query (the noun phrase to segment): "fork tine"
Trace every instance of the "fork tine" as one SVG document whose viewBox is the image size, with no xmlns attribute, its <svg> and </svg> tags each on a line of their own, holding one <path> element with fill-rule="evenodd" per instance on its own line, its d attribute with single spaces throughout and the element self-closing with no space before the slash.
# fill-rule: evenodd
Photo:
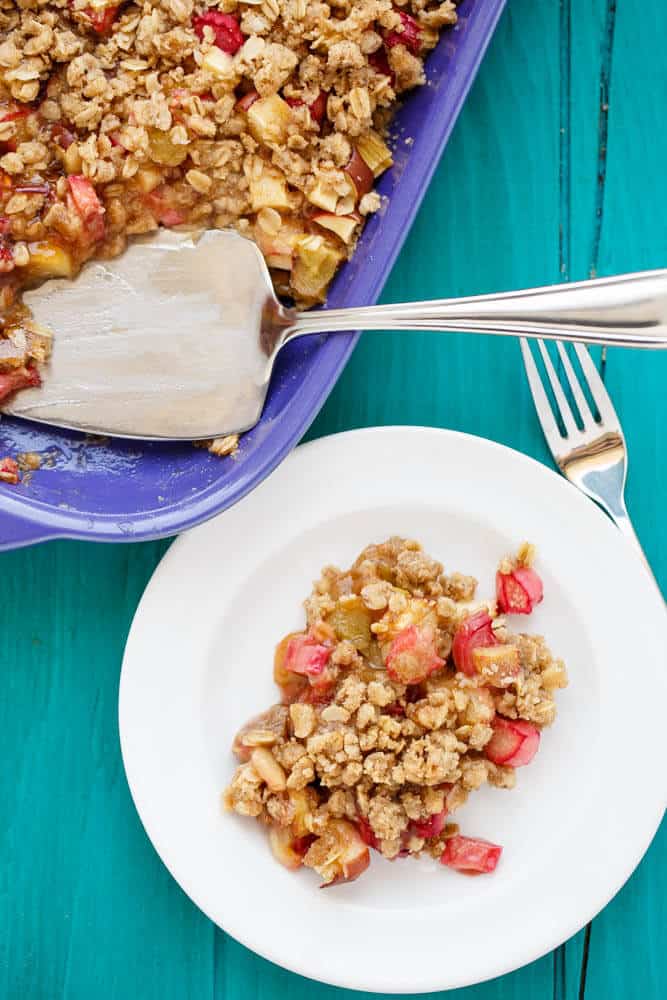
<svg viewBox="0 0 667 1000">
<path fill-rule="evenodd" d="M 568 437 L 572 437 L 576 436 L 578 431 L 571 409 L 563 391 L 559 380 L 544 342 L 540 339 L 538 345 L 557 405 Z"/>
<path fill-rule="evenodd" d="M 577 343 L 574 347 L 584 375 L 591 393 L 606 429 L 621 431 L 620 423 L 606 388 L 585 346 Z"/>
<path fill-rule="evenodd" d="M 564 345 L 561 341 L 557 341 L 557 349 L 561 361 L 573 396 L 583 424 L 590 427 L 594 426 L 594 419 L 578 380 L 566 349 Z"/>
<path fill-rule="evenodd" d="M 548 444 L 554 454 L 554 448 L 558 448 L 563 440 L 543 385 L 528 342 L 525 338 L 521 338 L 520 344 L 529 385 L 539 420 Z"/>
</svg>

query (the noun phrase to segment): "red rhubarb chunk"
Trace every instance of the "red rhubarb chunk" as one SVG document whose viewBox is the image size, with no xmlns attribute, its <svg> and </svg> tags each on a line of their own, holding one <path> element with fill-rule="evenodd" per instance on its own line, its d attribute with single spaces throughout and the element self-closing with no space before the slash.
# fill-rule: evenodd
<svg viewBox="0 0 667 1000">
<path fill-rule="evenodd" d="M 398 634 L 391 644 L 385 658 L 385 667 L 390 678 L 404 684 L 417 684 L 444 665 L 444 660 L 436 653 L 434 632 L 430 627 L 409 626 Z"/>
<path fill-rule="evenodd" d="M 456 835 L 447 840 L 441 859 L 441 863 L 462 872 L 473 873 L 490 873 L 495 870 L 502 851 L 502 847 L 485 840 Z"/>
<path fill-rule="evenodd" d="M 388 76 L 393 87 L 395 76 L 389 64 L 387 56 L 386 49 L 382 48 L 368 56 L 369 63 L 377 73 Z"/>
<path fill-rule="evenodd" d="M 66 127 L 56 122 L 51 129 L 51 136 L 60 148 L 66 150 L 75 140 L 75 135 Z"/>
<path fill-rule="evenodd" d="M 118 13 L 119 5 L 112 5 L 101 8 L 86 7 L 82 12 L 88 19 L 93 30 L 99 34 L 107 34 L 111 29 Z"/>
<path fill-rule="evenodd" d="M 237 101 L 236 106 L 237 109 L 245 112 L 259 99 L 259 93 L 255 90 L 250 90 Z"/>
<path fill-rule="evenodd" d="M 473 649 L 480 647 L 487 647 L 497 645 L 498 641 L 493 632 L 490 616 L 486 610 L 482 609 L 464 620 L 455 633 L 452 646 L 452 654 L 456 668 L 463 673 L 471 676 L 476 673 L 472 656 Z"/>
<path fill-rule="evenodd" d="M 334 685 L 330 682 L 323 684 L 315 684 L 313 678 L 309 678 L 310 682 L 298 692 L 296 696 L 293 700 L 303 704 L 318 705 L 324 705 L 329 704 L 332 698 Z"/>
<path fill-rule="evenodd" d="M 186 221 L 186 216 L 177 208 L 171 202 L 171 189 L 163 185 L 161 185 L 146 196 L 144 200 L 147 206 L 157 221 L 166 227 L 170 227 L 182 224 Z"/>
<path fill-rule="evenodd" d="M 321 90 L 317 98 L 312 102 L 308 106 L 311 117 L 317 124 L 321 123 L 326 111 L 327 94 Z M 299 107 L 304 105 L 304 101 L 300 98 L 286 97 L 285 100 L 290 107 Z"/>
<path fill-rule="evenodd" d="M 96 241 L 103 239 L 105 232 L 104 209 L 90 181 L 81 175 L 70 175 L 67 179 L 70 190 L 71 200 L 82 220 L 86 231 L 91 240 Z"/>
<path fill-rule="evenodd" d="M 410 15 L 403 11 L 396 11 L 400 15 L 402 30 L 393 30 L 386 35 L 384 40 L 386 45 L 390 48 L 402 44 L 414 54 L 418 53 L 421 47 L 421 30 L 417 21 Z"/>
<path fill-rule="evenodd" d="M 30 367 L 22 367 L 5 372 L 0 373 L 0 402 L 4 401 L 6 398 L 14 392 L 27 387 L 38 387 L 41 383 L 41 379 L 39 373 L 36 368 Z"/>
<path fill-rule="evenodd" d="M 528 614 L 533 610 L 534 606 L 543 600 L 543 584 L 538 574 L 530 568 L 520 567 L 507 574 L 497 572 L 496 577 L 496 594 L 500 610 L 504 613 L 513 614 Z"/>
<path fill-rule="evenodd" d="M 6 122 L 16 120 L 27 116 L 33 109 L 27 105 L 13 104 L 5 111 L 0 113 L 0 122 Z"/>
<path fill-rule="evenodd" d="M 439 836 L 443 831 L 448 813 L 446 808 L 440 812 L 432 814 L 426 821 L 414 822 L 411 825 L 411 831 L 417 836 L 424 839 L 429 839 Z"/>
<path fill-rule="evenodd" d="M 379 850 L 379 844 L 377 839 L 368 820 L 360 816 L 357 821 L 357 827 L 361 838 L 365 844 L 374 849 Z"/>
<path fill-rule="evenodd" d="M 285 669 L 291 673 L 303 675 L 313 678 L 322 674 L 329 660 L 331 653 L 331 648 L 320 643 L 310 636 L 304 634 L 293 636 L 289 641 L 286 652 Z"/>
<path fill-rule="evenodd" d="M 307 852 L 309 848 L 315 841 L 317 839 L 315 835 L 311 834 L 307 834 L 302 837 L 294 838 L 291 844 L 292 849 L 297 854 L 303 857 Z"/>
<path fill-rule="evenodd" d="M 21 184 L 16 185 L 14 189 L 17 193 L 36 194 L 47 196 L 51 193 L 51 185 L 47 182 L 42 183 L 38 182 L 31 183 Z"/>
<path fill-rule="evenodd" d="M 204 14 L 193 17 L 192 22 L 194 29 L 201 41 L 204 37 L 204 27 L 210 27 L 214 35 L 214 44 L 228 54 L 233 55 L 241 48 L 245 40 L 235 16 L 218 11 L 209 11 Z"/>
<path fill-rule="evenodd" d="M 514 767 L 523 766 L 531 762 L 538 749 L 540 740 L 540 731 L 532 724 L 522 719 L 512 720 L 497 715 L 492 722 L 493 734 L 485 749 L 486 757 L 496 764 Z"/>
<path fill-rule="evenodd" d="M 326 113 L 327 100 L 328 94 L 321 90 L 316 99 L 308 105 L 311 116 L 316 123 L 320 124 Z"/>
<path fill-rule="evenodd" d="M 10 484 L 15 485 L 19 482 L 20 478 L 19 468 L 17 462 L 12 458 L 8 456 L 0 459 L 0 481 L 6 482 Z"/>
<path fill-rule="evenodd" d="M 322 888 L 345 882 L 353 881 L 365 871 L 370 862 L 370 854 L 367 846 L 363 840 L 356 825 L 346 820 L 336 819 L 329 822 L 328 831 L 333 834 L 334 842 L 332 846 L 330 868 L 333 878 L 324 884 Z"/>
</svg>

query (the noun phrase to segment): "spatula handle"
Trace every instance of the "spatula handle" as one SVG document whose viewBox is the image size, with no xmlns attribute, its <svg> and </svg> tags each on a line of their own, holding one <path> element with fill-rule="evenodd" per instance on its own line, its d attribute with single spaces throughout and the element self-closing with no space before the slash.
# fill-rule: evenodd
<svg viewBox="0 0 667 1000">
<path fill-rule="evenodd" d="M 456 331 L 479 332 L 642 348 L 667 348 L 667 269 L 621 275 L 519 291 L 454 299 L 299 313 L 286 338 L 313 333 L 325 333 L 360 329 Z"/>
</svg>

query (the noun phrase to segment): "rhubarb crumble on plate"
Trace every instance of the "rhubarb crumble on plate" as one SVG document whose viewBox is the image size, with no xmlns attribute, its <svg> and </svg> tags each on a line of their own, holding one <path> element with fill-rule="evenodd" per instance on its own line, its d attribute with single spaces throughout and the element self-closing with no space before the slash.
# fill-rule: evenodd
<svg viewBox="0 0 667 1000">
<path fill-rule="evenodd" d="M 456 5 L 447 0 L 187 0 L 0 0 L 0 400 L 22 387 L 39 384 L 38 366 L 48 357 L 49 339 L 20 307 L 21 289 L 52 277 L 73 277 L 86 259 L 120 255 L 129 237 L 167 226 L 234 227 L 259 243 L 278 291 L 305 306 L 322 300 L 338 265 L 351 253 L 366 217 L 381 205 L 373 181 L 393 162 L 384 138 L 398 95 L 424 82 L 423 57 L 437 42 L 440 28 L 456 23 Z"/>
<path fill-rule="evenodd" d="M 457 572 L 449 574 L 415 542 L 396 537 L 365 549 L 347 572 L 327 566 L 305 603 L 307 628 L 284 638 L 275 651 L 274 678 L 281 691 L 281 701 L 240 728 L 232 749 L 241 762 L 223 798 L 226 808 L 265 824 L 275 857 L 288 868 L 313 867 L 327 885 L 355 879 L 369 866 L 371 847 L 389 859 L 426 854 L 467 875 L 494 872 L 503 847 L 461 832 L 449 819 L 483 783 L 506 789 L 514 787 L 517 767 L 528 765 L 538 750 L 542 730 L 556 719 L 555 690 L 567 686 L 566 666 L 553 656 L 541 636 L 512 632 L 505 616 L 530 613 L 543 596 L 542 581 L 533 567 L 534 549 L 525 543 L 514 558 L 503 558 L 496 574 L 496 600 L 475 600 L 476 580 Z"/>
</svg>

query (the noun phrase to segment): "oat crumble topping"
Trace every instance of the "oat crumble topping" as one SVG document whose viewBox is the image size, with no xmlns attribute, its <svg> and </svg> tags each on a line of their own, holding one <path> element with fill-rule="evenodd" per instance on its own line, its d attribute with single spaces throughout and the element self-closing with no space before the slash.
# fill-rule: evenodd
<svg viewBox="0 0 667 1000">
<path fill-rule="evenodd" d="M 516 767 L 529 763 L 538 748 L 541 730 L 556 719 L 555 691 L 568 685 L 564 663 L 553 656 L 541 636 L 511 632 L 504 615 L 527 614 L 542 600 L 542 582 L 532 566 L 534 547 L 524 544 L 516 557 L 502 559 L 496 578 L 496 601 L 475 601 L 476 580 L 459 573 L 445 574 L 442 566 L 413 541 L 395 537 L 379 545 L 369 545 L 346 572 L 327 566 L 305 602 L 307 630 L 286 636 L 277 647 L 273 675 L 281 691 L 281 702 L 247 723 L 237 734 L 232 748 L 241 762 L 223 798 L 226 808 L 267 824 L 273 853 L 287 868 L 314 867 L 326 884 L 355 879 L 369 864 L 369 846 L 388 858 L 427 854 L 458 870 L 477 873 L 494 870 L 501 847 L 460 833 L 448 819 L 484 782 L 499 788 L 514 788 Z"/>
<path fill-rule="evenodd" d="M 0 0 L 0 399 L 25 386 L 39 384 L 38 366 L 48 358 L 49 338 L 20 307 L 20 289 L 52 277 L 73 277 L 88 258 L 120 255 L 129 237 L 165 226 L 233 227 L 256 241 L 267 259 L 278 292 L 306 305 L 322 300 L 339 263 L 351 254 L 366 216 L 381 205 L 373 182 L 392 162 L 383 137 L 399 94 L 424 82 L 423 59 L 437 42 L 440 29 L 456 23 L 456 4 L 447 0 L 191 0 Z M 232 445 L 211 446 L 212 453 L 228 455 Z"/>
</svg>

